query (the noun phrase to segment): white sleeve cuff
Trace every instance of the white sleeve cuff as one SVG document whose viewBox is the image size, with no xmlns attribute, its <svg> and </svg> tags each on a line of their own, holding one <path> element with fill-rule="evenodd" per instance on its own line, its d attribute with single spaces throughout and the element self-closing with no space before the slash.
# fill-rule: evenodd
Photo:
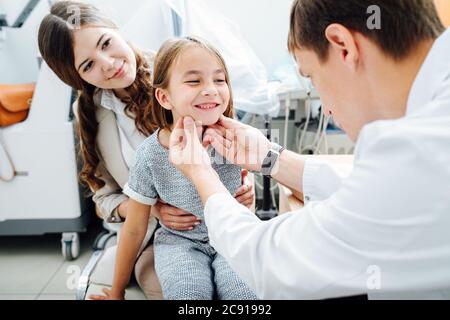
<svg viewBox="0 0 450 320">
<path fill-rule="evenodd" d="M 306 159 L 304 164 L 303 181 L 303 186 L 304 202 L 305 206 L 309 201 L 317 200 L 315 185 L 317 182 L 316 176 L 322 164 L 319 161 L 311 159 Z"/>
<path fill-rule="evenodd" d="M 303 176 L 303 187 L 304 201 L 305 205 L 311 201 L 321 201 L 329 198 L 332 194 L 338 190 L 341 184 L 343 177 L 340 177 L 329 164 L 324 161 L 312 159 L 306 159 L 305 162 Z"/>
<path fill-rule="evenodd" d="M 128 183 L 126 183 L 123 189 L 123 193 L 127 195 L 132 199 L 140 203 L 147 205 L 153 205 L 157 202 L 157 198 L 152 198 L 144 196 L 143 195 L 136 192 L 129 187 Z"/>
</svg>

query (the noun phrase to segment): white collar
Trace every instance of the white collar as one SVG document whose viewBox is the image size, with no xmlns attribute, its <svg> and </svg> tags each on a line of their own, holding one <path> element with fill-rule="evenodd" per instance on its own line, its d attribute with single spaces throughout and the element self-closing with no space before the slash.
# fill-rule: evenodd
<svg viewBox="0 0 450 320">
<path fill-rule="evenodd" d="M 101 103 L 100 101 L 101 106 L 109 110 L 113 110 L 115 109 L 114 107 L 117 103 L 117 101 L 120 101 L 115 95 L 113 91 L 111 90 L 107 90 L 103 89 L 102 91 L 101 89 Z"/>
<path fill-rule="evenodd" d="M 433 100 L 439 92 L 440 86 L 444 81 L 450 77 L 450 29 L 448 29 L 437 39 L 435 41 L 429 53 L 421 67 L 411 89 L 408 99 L 406 114 L 410 114 L 426 106 L 427 102 Z"/>
</svg>

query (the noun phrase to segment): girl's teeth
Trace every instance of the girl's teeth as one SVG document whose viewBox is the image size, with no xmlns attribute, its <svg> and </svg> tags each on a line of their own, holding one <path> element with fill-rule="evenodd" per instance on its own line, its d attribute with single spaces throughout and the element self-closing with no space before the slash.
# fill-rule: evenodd
<svg viewBox="0 0 450 320">
<path fill-rule="evenodd" d="M 200 107 L 202 109 L 208 109 L 216 107 L 216 104 L 201 104 L 203 105 L 198 105 L 198 107 Z"/>
</svg>

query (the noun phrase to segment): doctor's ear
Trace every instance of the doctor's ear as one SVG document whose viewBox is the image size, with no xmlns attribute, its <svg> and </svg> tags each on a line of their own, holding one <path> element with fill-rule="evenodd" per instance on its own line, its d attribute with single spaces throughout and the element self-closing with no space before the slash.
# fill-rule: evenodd
<svg viewBox="0 0 450 320">
<path fill-rule="evenodd" d="M 360 55 L 359 49 L 357 44 L 357 40 L 352 32 L 347 28 L 340 24 L 335 23 L 328 26 L 325 31 L 325 35 L 330 44 L 330 50 L 338 53 L 341 61 L 353 71 L 356 70 L 357 65 Z"/>
<path fill-rule="evenodd" d="M 170 102 L 169 95 L 167 91 L 163 89 L 159 88 L 156 88 L 155 92 L 155 96 L 160 105 L 164 108 L 168 110 L 172 110 L 173 108 L 172 104 Z"/>
</svg>

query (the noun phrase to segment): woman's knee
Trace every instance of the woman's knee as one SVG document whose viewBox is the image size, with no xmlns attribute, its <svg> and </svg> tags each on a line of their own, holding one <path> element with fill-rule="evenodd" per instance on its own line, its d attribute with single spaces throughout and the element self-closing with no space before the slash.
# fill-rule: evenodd
<svg viewBox="0 0 450 320">
<path fill-rule="evenodd" d="M 159 299 L 163 299 L 161 288 L 155 269 L 154 262 L 154 258 L 153 245 L 148 245 L 144 250 L 138 258 L 135 265 L 135 274 L 136 280 L 138 284 L 143 291 L 147 298 L 152 300 Z"/>
</svg>

